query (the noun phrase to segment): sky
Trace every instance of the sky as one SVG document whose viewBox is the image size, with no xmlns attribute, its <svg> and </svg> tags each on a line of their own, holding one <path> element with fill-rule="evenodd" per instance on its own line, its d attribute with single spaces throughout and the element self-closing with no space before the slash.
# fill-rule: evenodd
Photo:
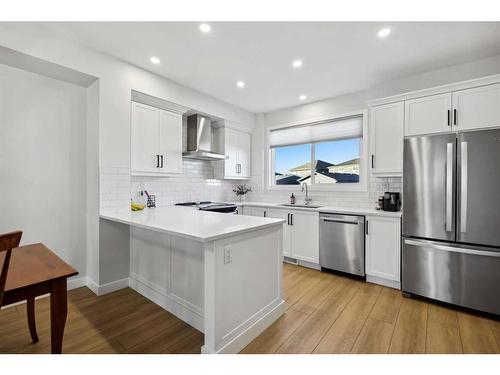
<svg viewBox="0 0 500 375">
<path fill-rule="evenodd" d="M 360 143 L 360 138 L 354 139 L 316 143 L 316 147 L 315 152 L 317 160 L 322 160 L 334 164 L 342 163 L 342 162 L 359 157 Z M 275 152 L 276 158 L 275 171 L 283 174 L 287 173 L 292 168 L 309 162 L 311 157 L 311 144 L 307 144 L 303 145 L 299 145 L 275 148 Z"/>
</svg>

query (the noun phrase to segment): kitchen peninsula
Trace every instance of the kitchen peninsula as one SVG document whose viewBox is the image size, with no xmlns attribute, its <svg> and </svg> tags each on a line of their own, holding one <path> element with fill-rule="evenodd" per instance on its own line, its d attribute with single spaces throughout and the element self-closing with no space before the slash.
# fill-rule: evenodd
<svg viewBox="0 0 500 375">
<path fill-rule="evenodd" d="M 282 315 L 284 303 L 282 295 L 282 220 L 200 211 L 183 207 L 164 207 L 136 212 L 102 212 L 100 218 L 114 225 L 130 225 L 130 265 L 129 286 L 205 334 L 203 353 L 237 353 L 268 326 Z"/>
</svg>

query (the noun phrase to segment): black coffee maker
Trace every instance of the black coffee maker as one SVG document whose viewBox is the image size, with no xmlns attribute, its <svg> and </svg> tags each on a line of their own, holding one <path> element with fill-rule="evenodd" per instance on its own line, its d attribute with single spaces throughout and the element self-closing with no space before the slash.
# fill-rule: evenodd
<svg viewBox="0 0 500 375">
<path fill-rule="evenodd" d="M 386 192 L 384 193 L 383 202 L 383 207 L 382 207 L 384 211 L 391 211 L 395 212 L 400 210 L 401 204 L 400 193 L 396 192 Z"/>
</svg>

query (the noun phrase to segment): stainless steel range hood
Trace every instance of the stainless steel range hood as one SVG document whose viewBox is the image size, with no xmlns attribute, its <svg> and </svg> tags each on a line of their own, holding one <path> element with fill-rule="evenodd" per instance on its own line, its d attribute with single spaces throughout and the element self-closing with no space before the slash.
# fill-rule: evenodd
<svg viewBox="0 0 500 375">
<path fill-rule="evenodd" d="M 187 151 L 183 153 L 183 157 L 188 158 L 206 160 L 223 160 L 229 158 L 225 155 L 213 152 L 212 147 L 212 127 L 210 118 L 198 114 L 187 116 Z"/>
</svg>

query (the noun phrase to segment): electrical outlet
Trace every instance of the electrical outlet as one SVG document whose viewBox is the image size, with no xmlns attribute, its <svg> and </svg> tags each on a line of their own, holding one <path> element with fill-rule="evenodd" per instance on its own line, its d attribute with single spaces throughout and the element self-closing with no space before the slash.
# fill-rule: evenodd
<svg viewBox="0 0 500 375">
<path fill-rule="evenodd" d="M 230 249 L 226 248 L 224 250 L 224 264 L 226 264 L 231 263 L 232 259 L 231 258 L 231 253 Z"/>
</svg>

